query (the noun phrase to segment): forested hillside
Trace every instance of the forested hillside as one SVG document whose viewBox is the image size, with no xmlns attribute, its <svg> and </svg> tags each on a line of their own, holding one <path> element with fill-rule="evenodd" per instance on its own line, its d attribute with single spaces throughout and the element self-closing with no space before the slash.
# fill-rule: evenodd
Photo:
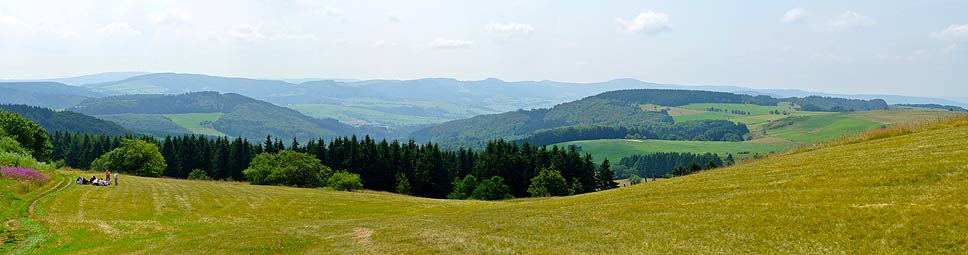
<svg viewBox="0 0 968 255">
<path fill-rule="evenodd" d="M 229 136 L 255 138 L 268 135 L 306 140 L 318 138 L 329 138 L 357 133 L 368 133 L 378 137 L 385 137 L 386 130 L 368 127 L 358 128 L 343 124 L 333 119 L 318 119 L 306 116 L 294 110 L 232 93 L 222 94 L 215 92 L 195 92 L 177 95 L 132 95 L 116 96 L 87 100 L 70 110 L 97 116 L 115 121 L 135 131 L 162 136 L 168 134 L 181 134 L 191 132 L 187 128 L 181 127 L 162 114 L 211 113 L 223 113 L 220 117 L 201 123 Z"/>
<path fill-rule="evenodd" d="M 672 117 L 660 113 L 643 111 L 635 107 L 602 99 L 590 98 L 559 105 L 550 109 L 520 110 L 506 113 L 480 116 L 472 118 L 444 123 L 439 125 L 420 130 L 412 134 L 413 139 L 442 143 L 449 147 L 462 147 L 480 148 L 485 140 L 498 138 L 511 139 L 518 139 L 526 137 L 539 130 L 579 125 L 628 126 L 638 126 L 653 125 L 661 123 L 672 124 Z"/>
<path fill-rule="evenodd" d="M 63 111 L 59 112 L 49 109 L 41 107 L 24 105 L 14 105 L 2 104 L 0 109 L 15 113 L 40 125 L 46 129 L 48 133 L 61 132 L 78 132 L 88 134 L 102 134 L 114 136 L 127 134 L 130 132 L 118 124 L 79 113 L 68 111 Z"/>
<path fill-rule="evenodd" d="M 712 119 L 699 119 L 675 123 L 671 115 L 681 116 L 682 112 L 697 113 L 702 112 L 697 110 L 668 108 L 696 104 L 720 104 L 774 106 L 783 103 L 805 111 L 864 111 L 888 108 L 883 100 L 858 100 L 821 97 L 791 98 L 779 99 L 761 95 L 755 96 L 707 91 L 654 89 L 633 89 L 607 92 L 580 100 L 557 105 L 549 109 L 521 110 L 506 113 L 480 116 L 468 119 L 453 121 L 420 130 L 412 134 L 412 138 L 440 143 L 444 146 L 480 148 L 484 140 L 498 138 L 524 140 L 537 144 L 550 144 L 560 142 L 590 139 L 636 138 L 645 139 L 712 141 L 742 141 L 749 131 L 743 123 Z M 729 113 L 745 117 L 750 112 L 734 109 Z M 788 114 L 777 110 L 773 115 L 784 116 Z M 704 109 L 708 111 L 723 111 L 723 109 Z M 645 109 L 646 105 L 654 108 Z"/>
</svg>

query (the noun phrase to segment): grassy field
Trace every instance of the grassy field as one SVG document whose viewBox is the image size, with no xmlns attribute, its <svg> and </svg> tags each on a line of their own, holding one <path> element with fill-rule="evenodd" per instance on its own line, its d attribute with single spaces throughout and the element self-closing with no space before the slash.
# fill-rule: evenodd
<svg viewBox="0 0 968 255">
<path fill-rule="evenodd" d="M 512 254 L 523 253 L 546 254 L 695 254 L 802 253 L 895 254 L 899 253 L 962 254 L 968 251 L 968 164 L 968 118 L 917 128 L 887 130 L 852 140 L 818 146 L 739 165 L 678 178 L 578 196 L 489 202 L 424 199 L 376 192 L 339 192 L 326 190 L 255 186 L 238 183 L 192 181 L 121 176 L 122 186 L 98 187 L 72 185 L 40 204 L 35 219 L 47 229 L 42 242 L 27 252 L 31 254 L 96 254 L 113 253 L 162 254 L 268 254 L 272 253 L 351 254 Z"/>
<path fill-rule="evenodd" d="M 589 140 L 568 142 L 557 144 L 559 146 L 568 146 L 573 145 L 580 146 L 583 152 L 592 153 L 596 162 L 600 164 L 605 158 L 614 162 L 626 157 L 639 154 L 650 154 L 658 152 L 665 152 L 716 153 L 724 157 L 730 153 L 737 159 L 747 159 L 756 154 L 762 155 L 781 151 L 798 146 L 798 144 L 783 142 L 763 142 L 759 141 L 737 142 L 684 141 L 652 140 L 614 139 L 605 139 L 601 140 Z M 740 152 L 749 152 L 743 154 Z"/>
<path fill-rule="evenodd" d="M 204 121 L 214 122 L 220 118 L 224 113 L 188 113 L 184 114 L 163 114 L 173 122 L 194 133 L 213 136 L 228 136 L 223 133 L 215 129 L 210 125 L 201 125 Z"/>
</svg>

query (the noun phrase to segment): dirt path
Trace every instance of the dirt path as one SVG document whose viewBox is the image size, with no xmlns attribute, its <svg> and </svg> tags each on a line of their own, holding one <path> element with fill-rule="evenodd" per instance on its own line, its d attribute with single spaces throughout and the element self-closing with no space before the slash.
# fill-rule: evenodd
<svg viewBox="0 0 968 255">
<path fill-rule="evenodd" d="M 52 189 L 51 188 L 48 192 L 34 200 L 30 205 L 28 209 L 29 217 L 33 217 L 35 213 L 35 207 L 38 202 L 68 187 L 72 183 L 64 176 L 59 184 Z"/>
</svg>

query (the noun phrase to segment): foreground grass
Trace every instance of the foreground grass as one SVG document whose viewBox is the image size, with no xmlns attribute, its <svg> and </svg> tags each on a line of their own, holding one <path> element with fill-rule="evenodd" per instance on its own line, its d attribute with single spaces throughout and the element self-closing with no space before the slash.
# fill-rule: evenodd
<svg viewBox="0 0 968 255">
<path fill-rule="evenodd" d="M 529 253 L 552 254 L 572 253 L 617 254 L 640 253 L 730 254 L 761 253 L 857 253 L 861 254 L 940 253 L 965 254 L 968 246 L 968 172 L 968 118 L 928 126 L 883 131 L 853 140 L 807 148 L 728 168 L 624 188 L 569 197 L 515 200 L 499 202 L 433 200 L 373 192 L 355 193 L 279 187 L 252 186 L 244 184 L 143 178 L 122 176 L 122 187 L 73 186 L 49 199 L 37 220 L 50 229 L 46 241 L 30 252 L 43 254 L 62 253 L 80 254 L 111 253 L 166 254 L 193 253 L 313 253 L 390 254 L 435 253 L 460 254 Z"/>
</svg>

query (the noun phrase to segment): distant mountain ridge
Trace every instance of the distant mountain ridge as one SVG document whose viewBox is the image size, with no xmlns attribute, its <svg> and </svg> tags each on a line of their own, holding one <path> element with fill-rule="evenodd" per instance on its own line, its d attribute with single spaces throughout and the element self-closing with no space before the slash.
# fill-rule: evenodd
<svg viewBox="0 0 968 255">
<path fill-rule="evenodd" d="M 195 92 L 175 95 L 133 95 L 113 96 L 87 100 L 70 110 L 114 120 L 122 124 L 128 124 L 133 130 L 165 136 L 158 130 L 148 130 L 144 127 L 133 126 L 141 122 L 160 121 L 164 122 L 167 118 L 159 114 L 212 113 L 222 113 L 217 119 L 212 120 L 206 124 L 227 135 L 252 139 L 260 139 L 268 135 L 285 138 L 295 138 L 303 140 L 360 134 L 371 134 L 375 137 L 385 136 L 385 130 L 366 127 L 359 128 L 343 124 L 333 119 L 318 119 L 306 116 L 294 110 L 233 93 L 222 94 L 217 92 Z M 171 125 L 167 123 L 157 123 L 155 126 Z"/>
<path fill-rule="evenodd" d="M 100 97 L 104 95 L 83 87 L 71 86 L 55 82 L 0 82 L 0 103 L 7 104 L 23 104 L 58 109 L 68 108 L 90 98 Z"/>
</svg>

